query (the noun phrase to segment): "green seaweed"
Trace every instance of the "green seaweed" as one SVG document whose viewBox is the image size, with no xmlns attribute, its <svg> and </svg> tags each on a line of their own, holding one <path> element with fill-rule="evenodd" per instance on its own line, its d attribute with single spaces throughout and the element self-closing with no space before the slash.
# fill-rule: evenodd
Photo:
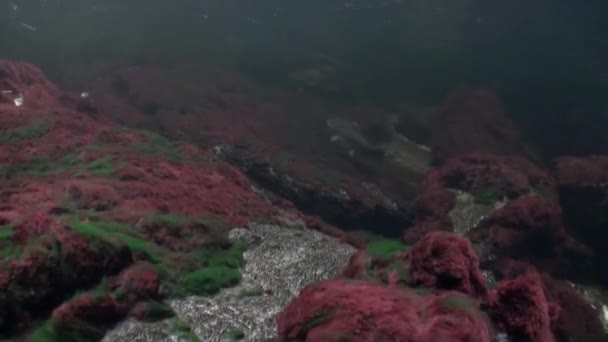
<svg viewBox="0 0 608 342">
<path fill-rule="evenodd" d="M 245 333 L 240 329 L 232 329 L 228 331 L 225 334 L 226 337 L 232 340 L 241 340 L 245 338 Z"/>
<path fill-rule="evenodd" d="M 394 262 L 391 266 L 393 267 L 391 267 L 395 272 L 396 273 L 399 280 L 400 281 L 404 283 L 408 283 L 410 279 L 410 276 L 408 271 L 406 267 L 403 263 L 399 262 Z"/>
<path fill-rule="evenodd" d="M 135 234 L 130 226 L 120 224 L 112 222 L 92 222 L 76 221 L 68 224 L 68 227 L 92 239 L 98 239 L 110 242 L 121 242 L 127 245 L 134 254 L 141 256 L 154 263 L 161 263 L 165 255 L 165 251 L 161 248 L 140 238 Z"/>
<path fill-rule="evenodd" d="M 114 174 L 116 170 L 113 164 L 113 160 L 110 156 L 106 156 L 93 161 L 88 164 L 87 168 L 93 175 L 98 176 L 108 176 Z"/>
<path fill-rule="evenodd" d="M 98 341 L 104 336 L 105 329 L 95 327 L 92 323 L 81 320 L 72 320 L 68 322 L 60 327 L 56 326 L 49 320 L 41 324 L 25 337 L 24 342 L 81 342 Z"/>
<path fill-rule="evenodd" d="M 492 185 L 479 189 L 473 193 L 475 203 L 485 205 L 491 205 L 498 201 L 499 199 L 500 192 L 498 187 Z"/>
<path fill-rule="evenodd" d="M 397 240 L 391 239 L 381 239 L 373 241 L 367 245 L 367 254 L 371 257 L 373 261 L 388 262 L 392 260 L 396 254 L 406 251 L 410 248 Z"/>
<path fill-rule="evenodd" d="M 159 225 L 170 228 L 177 228 L 182 226 L 190 221 L 190 219 L 186 217 L 176 215 L 164 214 L 160 214 L 158 215 L 154 215 L 144 218 L 144 225 Z"/>
<path fill-rule="evenodd" d="M 226 230 L 227 226 L 223 219 L 221 217 L 213 215 L 212 215 L 196 219 L 196 222 L 201 224 L 208 228 L 213 232 L 222 232 Z"/>
<path fill-rule="evenodd" d="M 0 241 L 4 241 L 9 240 L 11 239 L 13 235 L 13 231 L 14 225 L 11 223 L 6 223 L 8 224 L 1 225 L 0 228 Z"/>
<path fill-rule="evenodd" d="M 144 306 L 144 314 L 141 320 L 148 321 L 158 321 L 163 319 L 175 317 L 177 315 L 172 308 L 166 304 L 161 302 L 155 301 L 150 301 L 143 304 Z"/>
<path fill-rule="evenodd" d="M 190 342 L 200 342 L 200 339 L 195 335 L 190 326 L 190 325 L 177 317 L 176 317 L 171 320 L 171 330 L 176 333 L 187 339 Z"/>
<path fill-rule="evenodd" d="M 22 126 L 16 128 L 8 131 L 0 135 L 0 144 L 5 144 L 21 142 L 21 141 L 33 139 L 41 137 L 48 133 L 52 129 L 54 124 L 54 120 L 49 118 L 44 118 L 46 119 L 41 119 L 29 124 Z"/>
<path fill-rule="evenodd" d="M 178 284 L 190 293 L 197 295 L 213 295 L 223 288 L 238 284 L 241 278 L 240 270 L 234 268 L 223 266 L 207 266 L 185 275 L 179 279 Z"/>
<path fill-rule="evenodd" d="M 84 164 L 82 159 L 79 155 L 72 154 L 59 158 L 36 158 L 20 164 L 4 165 L 0 165 L 0 178 L 13 178 L 21 176 L 26 176 L 41 177 L 65 173 Z"/>
<path fill-rule="evenodd" d="M 464 311 L 469 312 L 474 311 L 477 305 L 474 300 L 463 295 L 449 295 L 440 299 L 440 304 L 442 308 L 453 311 Z"/>
<path fill-rule="evenodd" d="M 24 342 L 55 342 L 59 341 L 72 342 L 84 342 L 86 341 L 83 336 L 79 336 L 78 334 L 70 333 L 57 329 L 52 326 L 50 322 L 45 322 L 45 323 L 36 328 L 29 334 L 24 338 Z"/>
<path fill-rule="evenodd" d="M 151 156 L 159 156 L 171 161 L 177 162 L 182 161 L 182 158 L 179 149 L 181 142 L 174 142 L 162 135 L 148 130 L 136 130 L 136 132 L 143 134 L 147 138 L 147 142 L 143 144 L 133 146 L 134 150 L 140 153 Z"/>
</svg>

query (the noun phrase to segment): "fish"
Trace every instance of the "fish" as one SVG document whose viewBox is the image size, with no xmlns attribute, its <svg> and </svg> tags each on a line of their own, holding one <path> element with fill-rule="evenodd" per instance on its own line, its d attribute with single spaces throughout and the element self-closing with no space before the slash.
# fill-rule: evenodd
<svg viewBox="0 0 608 342">
<path fill-rule="evenodd" d="M 330 118 L 332 119 L 327 119 L 326 124 L 331 133 L 330 142 L 335 143 L 340 143 L 349 149 L 349 155 L 354 156 L 356 149 L 362 149 L 369 152 L 377 152 L 384 153 L 386 146 L 371 143 L 360 131 L 358 123 L 339 118 Z"/>
<path fill-rule="evenodd" d="M 21 25 L 20 26 L 26 29 L 34 32 L 35 32 L 39 30 L 35 27 L 31 25 L 25 23 L 21 23 Z"/>
</svg>

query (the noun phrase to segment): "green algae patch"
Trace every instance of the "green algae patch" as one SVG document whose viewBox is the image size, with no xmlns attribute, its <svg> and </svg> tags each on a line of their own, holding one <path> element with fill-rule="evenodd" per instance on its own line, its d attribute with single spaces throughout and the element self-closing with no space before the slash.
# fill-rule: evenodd
<svg viewBox="0 0 608 342">
<path fill-rule="evenodd" d="M 0 177 L 5 178 L 14 178 L 24 176 L 39 177 L 43 177 L 60 174 L 68 173 L 84 163 L 81 157 L 75 154 L 71 154 L 60 158 L 35 158 L 28 161 L 17 164 L 5 165 L 0 165 Z"/>
<path fill-rule="evenodd" d="M 59 329 L 55 327 L 49 322 L 45 322 L 39 326 L 30 333 L 24 338 L 24 342 L 83 342 L 99 340 L 101 338 L 94 338 L 92 339 L 84 334 L 77 331 L 72 331 L 72 329 Z"/>
<path fill-rule="evenodd" d="M 141 318 L 144 321 L 152 322 L 174 317 L 177 315 L 172 308 L 168 305 L 164 303 L 156 301 L 149 301 L 143 304 L 143 314 Z"/>
<path fill-rule="evenodd" d="M 136 256 L 144 259 L 156 264 L 162 263 L 163 259 L 168 252 L 160 247 L 139 237 L 132 228 L 131 226 L 121 224 L 113 222 L 93 222 L 77 221 L 68 223 L 68 227 L 82 234 L 92 240 L 104 240 L 113 243 L 124 243 L 131 251 Z"/>
<path fill-rule="evenodd" d="M 478 204 L 487 205 L 491 205 L 499 200 L 500 193 L 500 189 L 496 186 L 487 186 L 476 191 L 472 194 L 474 197 L 474 202 Z"/>
<path fill-rule="evenodd" d="M 369 257 L 366 262 L 366 271 L 363 278 L 369 281 L 378 281 L 387 284 L 395 279 L 390 278 L 391 274 L 396 275 L 396 280 L 402 284 L 407 284 L 410 278 L 409 273 L 408 266 L 401 261 L 396 259 L 396 256 L 409 250 L 409 246 L 405 245 L 398 240 L 382 238 L 376 238 L 370 235 L 370 240 L 365 251 Z"/>
<path fill-rule="evenodd" d="M 0 242 L 2 241 L 6 241 L 11 239 L 13 235 L 13 224 L 9 223 L 2 225 L 0 225 Z"/>
<path fill-rule="evenodd" d="M 54 120 L 50 118 L 44 118 L 46 119 L 41 119 L 29 124 L 12 129 L 2 133 L 0 133 L 0 144 L 7 144 L 16 143 L 27 140 L 35 139 L 41 137 L 45 135 L 52 130 L 54 124 Z"/>
<path fill-rule="evenodd" d="M 205 267 L 185 275 L 178 281 L 178 285 L 184 288 L 187 292 L 198 295 L 213 295 L 223 288 L 238 284 L 241 278 L 240 270 L 223 266 L 211 266 L 209 267 Z"/>
<path fill-rule="evenodd" d="M 391 239 L 381 239 L 370 242 L 367 246 L 367 254 L 371 257 L 373 261 L 384 262 L 389 262 L 399 253 L 407 251 L 410 248 L 397 240 Z"/>
<path fill-rule="evenodd" d="M 241 278 L 240 268 L 244 265 L 243 254 L 246 248 L 243 244 L 225 244 L 204 248 L 198 248 L 188 251 L 172 251 L 140 236 L 134 226 L 110 221 L 91 221 L 83 220 L 74 212 L 61 212 L 61 219 L 65 228 L 83 235 L 88 239 L 92 248 L 99 251 L 105 256 L 99 263 L 107 264 L 110 257 L 123 253 L 128 248 L 135 260 L 147 260 L 155 267 L 170 297 L 179 297 L 193 294 L 210 295 L 218 292 L 223 288 L 237 284 Z M 49 321 L 37 327 L 27 335 L 26 341 L 88 341 L 99 340 L 109 327 L 101 322 L 84 321 L 77 318 L 61 323 L 60 327 Z M 11 249 L 0 265 L 15 260 L 25 259 L 37 253 L 47 256 L 57 264 L 57 272 L 56 276 L 71 284 L 78 275 L 73 266 L 66 261 L 61 246 L 52 232 L 32 238 L 23 246 Z M 141 319 L 145 321 L 157 321 L 169 318 L 174 330 L 190 341 L 198 341 L 187 325 L 175 317 L 175 312 L 167 305 L 159 301 L 150 300 L 135 304 Z M 111 296 L 120 303 L 125 297 L 120 290 L 113 289 L 104 274 L 99 274 L 99 279 L 92 279 L 93 284 L 58 290 L 56 294 L 62 300 L 69 300 L 85 294 L 101 299 Z M 186 217 L 163 215 L 157 215 L 149 218 L 168 225 L 195 221 Z M 27 289 L 16 288 L 12 290 L 11 295 L 25 294 Z M 13 243 L 4 243 L 0 239 L 0 248 L 16 245 Z M 48 319 L 48 312 L 41 312 L 39 319 Z M 127 267 L 134 259 L 129 259 L 128 263 L 119 267 Z"/>
<path fill-rule="evenodd" d="M 179 148 L 184 143 L 171 141 L 166 137 L 160 134 L 146 130 L 136 130 L 134 131 L 145 136 L 147 141 L 145 143 L 136 145 L 132 147 L 135 152 L 154 157 L 160 157 L 170 161 L 177 162 L 183 161 Z"/>
<path fill-rule="evenodd" d="M 114 166 L 112 157 L 102 157 L 87 164 L 87 170 L 93 175 L 102 177 L 107 176 L 113 175 L 116 171 Z"/>
<path fill-rule="evenodd" d="M 174 333 L 184 338 L 189 342 L 200 342 L 200 340 L 194 333 L 191 328 L 189 324 L 180 319 L 176 317 L 171 320 L 170 330 Z"/>
<path fill-rule="evenodd" d="M 225 333 L 225 337 L 232 340 L 241 340 L 245 338 L 245 333 L 240 329 L 231 329 Z"/>
<path fill-rule="evenodd" d="M 43 158 L 35 158 L 18 164 L 0 165 L 0 178 L 13 178 L 26 176 L 35 177 L 44 177 L 63 174 L 69 174 L 84 175 L 87 168 L 87 165 L 78 152 L 73 154 L 68 154 L 61 157 L 55 157 L 51 158 L 47 157 Z"/>
<path fill-rule="evenodd" d="M 160 214 L 158 215 L 153 215 L 145 218 L 143 224 L 144 226 L 153 225 L 158 225 L 170 228 L 178 228 L 192 221 L 188 218 L 183 216 L 166 214 Z"/>
<path fill-rule="evenodd" d="M 448 295 L 444 297 L 439 299 L 439 303 L 441 307 L 447 310 L 454 311 L 459 311 L 472 312 L 476 310 L 478 306 L 476 301 L 466 296 L 460 295 L 454 294 L 456 295 Z"/>
</svg>

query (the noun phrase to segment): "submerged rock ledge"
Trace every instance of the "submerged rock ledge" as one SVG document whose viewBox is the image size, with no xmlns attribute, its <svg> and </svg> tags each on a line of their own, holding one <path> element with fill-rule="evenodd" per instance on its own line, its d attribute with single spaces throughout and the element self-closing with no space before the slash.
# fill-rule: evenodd
<svg viewBox="0 0 608 342">
<path fill-rule="evenodd" d="M 341 273 L 356 250 L 352 247 L 316 231 L 261 224 L 253 224 L 247 229 L 233 229 L 230 233 L 231 241 L 245 241 L 250 248 L 244 253 L 245 265 L 242 271 L 242 280 L 237 286 L 225 289 L 213 297 L 192 296 L 184 299 L 167 302 L 175 311 L 180 319 L 191 327 L 192 332 L 202 341 L 231 341 L 229 335 L 239 333 L 243 335 L 242 341 L 261 341 L 275 337 L 277 331 L 275 318 L 283 309 L 306 285 L 319 281 L 333 278 Z M 123 322 L 105 336 L 103 342 L 126 341 L 134 342 L 191 341 L 193 336 L 187 337 L 170 322 L 174 318 L 164 322 L 148 323 L 131 320 Z"/>
</svg>

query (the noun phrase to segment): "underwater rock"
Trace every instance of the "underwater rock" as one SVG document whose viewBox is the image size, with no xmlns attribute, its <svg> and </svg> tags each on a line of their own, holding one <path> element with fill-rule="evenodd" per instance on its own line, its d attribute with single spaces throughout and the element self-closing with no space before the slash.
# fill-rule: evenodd
<svg viewBox="0 0 608 342">
<path fill-rule="evenodd" d="M 591 263 L 591 251 L 568 234 L 562 221 L 560 208 L 557 204 L 546 201 L 539 197 L 533 196 L 531 197 L 523 197 L 509 202 L 503 207 L 494 212 L 483 227 L 478 228 L 482 233 L 476 236 L 473 240 L 485 240 L 480 237 L 486 234 L 494 249 L 496 255 L 524 260 L 530 262 L 541 270 L 561 275 L 582 274 L 592 272 Z"/>
<path fill-rule="evenodd" d="M 559 307 L 549 302 L 544 292 L 541 277 L 536 273 L 530 273 L 514 279 L 502 282 L 496 290 L 491 291 L 488 305 L 490 314 L 494 321 L 513 341 L 530 342 L 552 342 L 556 341 L 551 329 L 552 323 L 556 320 L 559 313 Z"/>
<path fill-rule="evenodd" d="M 86 288 L 99 281 L 104 274 L 110 274 L 132 262 L 130 253 L 125 253 L 123 248 L 99 241 L 94 245 L 85 237 L 75 232 L 62 230 L 33 237 L 25 245 L 18 247 L 23 250 L 5 259 L 9 268 L 5 271 L 7 276 L 7 283 L 1 294 L 0 298 L 4 297 L 7 302 L 1 303 L 11 315 L 0 328 L 2 332 L 10 331 L 18 324 L 25 322 L 23 317 L 37 318 L 65 300 L 65 294 L 80 288 Z"/>
<path fill-rule="evenodd" d="M 108 210 L 116 206 L 120 200 L 120 197 L 116 189 L 110 185 L 99 181 L 72 181 L 66 185 L 66 191 L 69 199 L 75 203 L 78 209 L 94 210 L 99 212 Z"/>
<path fill-rule="evenodd" d="M 527 160 L 517 157 L 510 157 L 487 154 L 469 154 L 450 159 L 440 167 L 433 170 L 428 173 L 420 188 L 415 201 L 415 224 L 404 231 L 404 239 L 409 242 L 415 242 L 428 232 L 434 230 L 443 230 L 450 231 L 454 229 L 450 214 L 456 202 L 456 195 L 453 191 L 461 191 L 472 195 L 475 203 L 491 206 L 505 200 L 510 200 L 529 195 L 538 196 L 550 202 L 557 202 L 557 192 L 554 180 L 544 171 Z M 476 227 L 469 227 L 466 231 Z"/>
<path fill-rule="evenodd" d="M 398 207 L 394 201 L 382 194 L 367 192 L 362 187 L 353 192 L 338 188 L 332 188 L 308 182 L 304 179 L 296 179 L 285 173 L 281 173 L 269 163 L 258 159 L 245 149 L 234 148 L 223 146 L 215 150 L 220 157 L 238 166 L 249 176 L 265 188 L 280 196 L 289 200 L 302 212 L 309 215 L 317 215 L 330 224 L 349 230 L 364 229 L 372 227 L 382 230 L 386 235 L 393 236 L 398 235 L 403 226 L 407 225 L 411 217 L 407 209 Z"/>
<path fill-rule="evenodd" d="M 32 64 L 24 62 L 17 62 L 4 60 L 0 60 L 0 112 L 6 104 L 10 107 L 15 107 L 15 100 L 20 97 L 22 98 L 22 105 L 28 109 L 40 109 L 57 106 L 58 100 L 61 93 L 56 86 L 47 80 L 43 72 L 37 67 Z"/>
<path fill-rule="evenodd" d="M 604 328 L 600 319 L 600 313 L 598 309 L 586 301 L 580 296 L 572 283 L 567 282 L 552 278 L 547 275 L 542 275 L 544 293 L 548 300 L 554 303 L 560 307 L 559 313 L 555 322 L 552 326 L 555 335 L 558 341 L 570 341 L 603 342 L 608 341 L 608 333 Z"/>
<path fill-rule="evenodd" d="M 409 289 L 390 288 L 380 284 L 350 280 L 338 280 L 320 282 L 306 287 L 278 316 L 278 341 L 382 341 L 386 340 L 419 342 L 444 341 L 448 342 L 471 341 L 492 341 L 489 326 L 479 311 L 474 300 L 461 294 L 448 292 L 438 296 L 431 295 L 424 297 Z"/>
<path fill-rule="evenodd" d="M 486 89 L 473 89 L 459 88 L 450 93 L 442 106 L 434 113 L 431 125 L 431 147 L 436 161 L 442 163 L 452 157 L 470 153 L 487 153 L 501 155 L 516 155 L 525 156 L 527 152 L 518 129 L 508 116 L 502 103 L 493 91 Z"/>
<path fill-rule="evenodd" d="M 107 328 L 124 317 L 126 313 L 125 308 L 117 302 L 113 296 L 107 295 L 94 296 L 86 293 L 78 295 L 56 308 L 53 312 L 50 321 L 50 325 L 59 337 L 61 333 L 71 333 L 89 340 L 98 340 L 103 337 L 104 331 L 101 327 Z"/>
<path fill-rule="evenodd" d="M 111 286 L 115 292 L 120 294 L 122 304 L 123 303 L 130 303 L 131 305 L 142 300 L 157 299 L 159 296 L 159 292 L 161 281 L 159 276 L 154 266 L 150 264 L 142 263 L 137 263 L 122 271 L 113 281 Z"/>
<path fill-rule="evenodd" d="M 487 293 L 486 281 L 479 269 L 479 260 L 469 240 L 456 234 L 447 232 L 431 232 L 416 243 L 406 257 L 409 262 L 410 284 L 416 286 L 459 291 L 474 297 L 484 298 Z"/>
<path fill-rule="evenodd" d="M 368 267 L 371 261 L 371 257 L 363 251 L 358 251 L 354 254 L 353 254 L 349 260 L 347 267 L 343 271 L 342 275 L 347 278 L 360 279 L 364 277 L 368 271 Z"/>
<path fill-rule="evenodd" d="M 559 196 L 564 219 L 570 232 L 582 241 L 591 246 L 596 254 L 597 264 L 602 266 L 608 256 L 608 233 L 605 228 L 608 221 L 608 156 L 591 156 L 587 157 L 561 157 L 556 160 L 554 170 L 559 188 Z M 608 273 L 598 270 L 601 282 L 608 284 Z"/>
<path fill-rule="evenodd" d="M 50 216 L 45 211 L 36 211 L 27 216 L 25 219 L 14 227 L 12 235 L 12 239 L 17 242 L 24 244 L 30 239 L 51 232 L 55 232 L 61 229 L 62 225 L 57 219 Z"/>
<path fill-rule="evenodd" d="M 186 298 L 169 300 L 168 304 L 175 310 L 177 316 L 189 330 L 202 341 L 223 341 L 228 331 L 241 331 L 245 341 L 263 341 L 276 337 L 277 331 L 276 315 L 308 284 L 338 276 L 355 250 L 350 246 L 316 231 L 303 227 L 297 229 L 284 226 L 253 224 L 247 229 L 233 229 L 230 233 L 230 241 L 246 243 L 248 247 L 244 255 L 245 263 L 241 271 L 242 279 L 238 285 L 224 289 L 213 296 L 190 296 Z M 106 335 L 103 341 L 132 341 L 153 342 L 170 338 L 162 339 L 155 337 L 162 333 L 156 329 L 165 325 L 159 323 L 154 326 L 142 322 L 128 321 L 120 324 Z M 170 326 L 162 329 L 165 335 L 174 335 Z"/>
</svg>

